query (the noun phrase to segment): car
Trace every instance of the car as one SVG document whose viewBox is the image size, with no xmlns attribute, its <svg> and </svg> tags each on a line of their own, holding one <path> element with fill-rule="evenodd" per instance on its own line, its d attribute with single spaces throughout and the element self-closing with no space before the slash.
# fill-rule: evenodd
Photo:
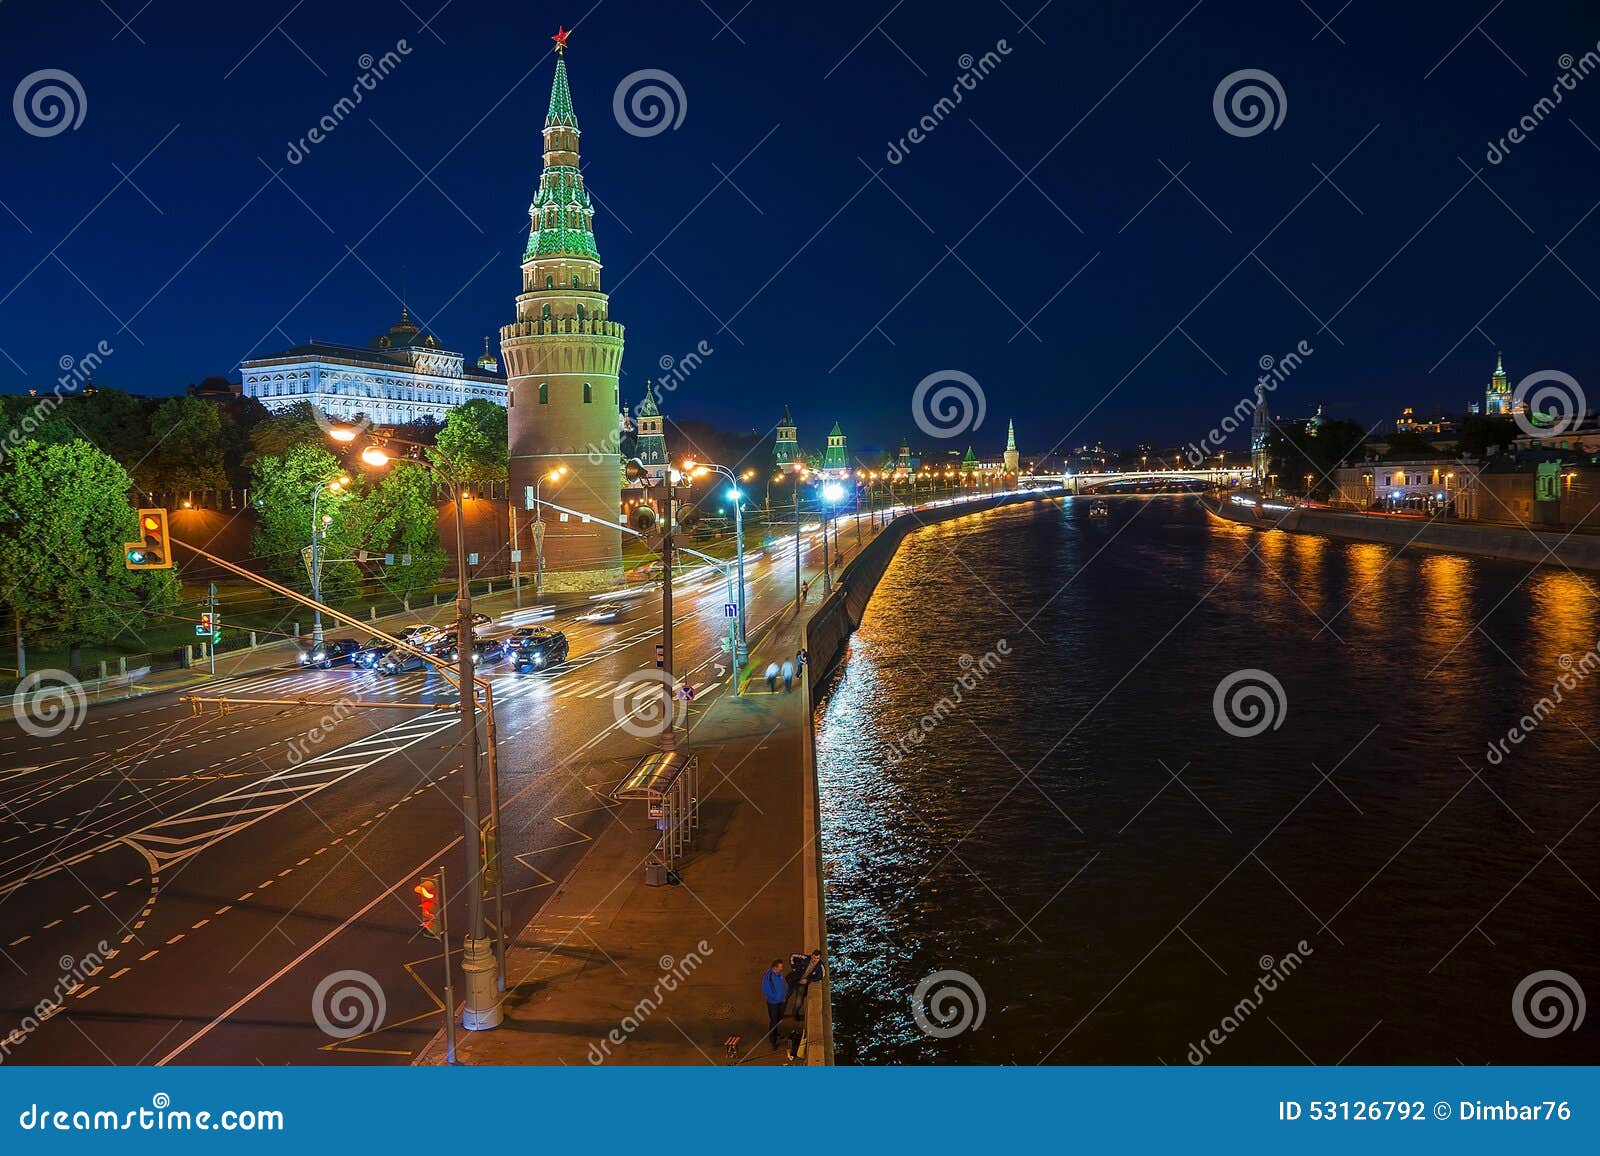
<svg viewBox="0 0 1600 1156">
<path fill-rule="evenodd" d="M 441 628 L 426 624 L 414 624 L 404 628 L 395 635 L 400 641 L 409 644 L 417 644 L 420 638 L 426 635 L 439 630 Z"/>
<path fill-rule="evenodd" d="M 353 659 L 354 664 L 368 669 L 372 669 L 395 648 L 382 639 L 373 636 L 355 655 Z"/>
<path fill-rule="evenodd" d="M 614 623 L 622 619 L 627 608 L 619 602 L 611 602 L 596 606 L 581 615 L 581 620 L 593 624 L 607 624 Z"/>
<path fill-rule="evenodd" d="M 454 663 L 458 657 L 458 646 L 456 633 L 447 633 L 430 643 L 424 644 L 423 649 L 431 654 L 441 662 Z"/>
<path fill-rule="evenodd" d="M 478 666 L 490 665 L 502 661 L 507 655 L 505 640 L 497 638 L 491 639 L 480 639 L 474 642 L 473 648 L 474 658 L 474 664 Z"/>
<path fill-rule="evenodd" d="M 432 653 L 447 639 L 453 640 L 454 632 L 447 627 L 430 627 L 410 640 L 410 644 L 428 653 Z"/>
<path fill-rule="evenodd" d="M 322 642 L 300 651 L 296 659 L 301 666 L 313 666 L 323 669 L 329 669 L 335 665 L 354 661 L 357 653 L 361 648 L 359 643 L 354 639 L 327 639 Z"/>
<path fill-rule="evenodd" d="M 427 664 L 420 656 L 399 650 L 394 650 L 377 663 L 375 669 L 381 673 L 395 675 L 406 672 L 426 669 Z"/>
<path fill-rule="evenodd" d="M 475 635 L 481 630 L 492 623 L 492 618 L 486 614 L 478 613 L 474 613 L 471 617 L 471 624 L 473 632 Z"/>
<path fill-rule="evenodd" d="M 528 673 L 552 668 L 566 661 L 569 653 L 569 644 L 564 632 L 547 629 L 541 629 L 520 641 L 510 655 L 516 673 Z"/>
</svg>

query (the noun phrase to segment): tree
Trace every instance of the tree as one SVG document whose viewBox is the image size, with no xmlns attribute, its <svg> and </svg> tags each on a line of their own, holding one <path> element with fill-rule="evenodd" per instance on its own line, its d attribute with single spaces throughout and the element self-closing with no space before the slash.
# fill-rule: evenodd
<svg viewBox="0 0 1600 1156">
<path fill-rule="evenodd" d="M 389 466 L 386 474 L 368 491 L 361 504 L 361 539 L 366 550 L 395 555 L 395 564 L 387 568 L 382 580 L 385 586 L 395 593 L 405 594 L 437 584 L 447 559 L 437 533 L 437 515 L 432 474 L 425 466 L 396 460 Z"/>
<path fill-rule="evenodd" d="M 146 610 L 170 610 L 178 601 L 179 583 L 173 571 L 128 571 L 124 564 L 124 544 L 136 537 L 136 514 L 128 496 L 133 481 L 116 460 L 82 439 L 51 445 L 29 440 L 11 451 L 0 468 L 0 591 L 26 637 L 46 642 L 111 642 L 130 626 L 144 622 Z"/>
<path fill-rule="evenodd" d="M 1279 487 L 1298 493 L 1305 489 L 1305 475 L 1311 475 L 1310 494 L 1326 497 L 1333 487 L 1333 471 L 1351 460 L 1363 444 L 1365 432 L 1359 424 L 1344 420 L 1324 420 L 1316 425 L 1303 421 L 1279 427 L 1268 437 L 1269 473 L 1277 475 Z"/>
<path fill-rule="evenodd" d="M 360 540 L 359 496 L 347 488 L 334 493 L 325 488 L 330 481 L 343 475 L 338 459 L 322 446 L 302 443 L 290 446 L 282 457 L 271 455 L 257 459 L 252 470 L 251 501 L 258 512 L 252 550 L 271 578 L 302 591 L 310 591 L 309 576 L 301 553 L 311 542 L 313 490 L 324 486 L 317 503 L 317 517 L 327 520 L 322 528 L 322 593 L 324 602 L 355 593 L 361 574 L 352 562 L 337 560 L 352 558 Z"/>
<path fill-rule="evenodd" d="M 220 411 L 207 401 L 188 396 L 169 398 L 159 406 L 150 421 L 150 447 L 142 463 L 134 471 L 142 489 L 154 493 L 227 488 L 228 483 L 223 454 L 223 428 Z"/>
<path fill-rule="evenodd" d="M 80 393 L 64 398 L 59 414 L 72 425 L 76 434 L 111 456 L 131 472 L 135 470 L 149 448 L 149 418 L 154 406 L 149 399 L 135 397 L 119 389 L 96 387 L 93 393 Z"/>
<path fill-rule="evenodd" d="M 1387 439 L 1388 447 L 1384 457 L 1388 460 L 1407 460 L 1421 458 L 1432 458 L 1439 455 L 1438 448 L 1416 431 L 1407 430 L 1397 432 Z"/>
<path fill-rule="evenodd" d="M 300 402 L 277 411 L 255 425 L 249 432 L 250 449 L 244 464 L 252 466 L 263 457 L 284 457 L 292 447 L 303 445 L 323 445 L 326 441 L 325 431 L 318 421 L 314 410 L 309 402 Z"/>
<path fill-rule="evenodd" d="M 507 476 L 508 442 L 507 410 L 487 399 L 475 398 L 450 411 L 443 427 L 436 437 L 434 447 L 426 451 L 429 458 L 454 480 L 465 482 L 504 480 Z"/>
<path fill-rule="evenodd" d="M 1513 418 L 1505 415 L 1468 414 L 1461 419 L 1458 451 L 1465 456 L 1483 457 L 1492 452 L 1507 449 L 1513 445 L 1519 431 Z"/>
</svg>

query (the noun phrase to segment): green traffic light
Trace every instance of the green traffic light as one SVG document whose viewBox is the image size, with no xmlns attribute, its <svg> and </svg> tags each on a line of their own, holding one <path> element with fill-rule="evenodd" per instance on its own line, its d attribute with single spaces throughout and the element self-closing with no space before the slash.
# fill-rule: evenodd
<svg viewBox="0 0 1600 1156">
<path fill-rule="evenodd" d="M 147 562 L 147 554 L 141 549 L 132 549 L 127 552 L 127 561 L 132 564 L 138 565 Z"/>
</svg>

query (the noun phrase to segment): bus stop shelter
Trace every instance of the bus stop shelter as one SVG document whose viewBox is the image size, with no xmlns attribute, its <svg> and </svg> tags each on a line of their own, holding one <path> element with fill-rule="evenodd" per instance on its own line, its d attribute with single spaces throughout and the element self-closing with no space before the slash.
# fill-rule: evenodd
<svg viewBox="0 0 1600 1156">
<path fill-rule="evenodd" d="M 644 800 L 659 835 L 645 868 L 645 884 L 655 886 L 669 882 L 679 863 L 685 858 L 695 830 L 699 825 L 698 756 L 677 750 L 655 752 L 642 759 L 614 790 L 612 796 L 618 802 Z"/>
</svg>

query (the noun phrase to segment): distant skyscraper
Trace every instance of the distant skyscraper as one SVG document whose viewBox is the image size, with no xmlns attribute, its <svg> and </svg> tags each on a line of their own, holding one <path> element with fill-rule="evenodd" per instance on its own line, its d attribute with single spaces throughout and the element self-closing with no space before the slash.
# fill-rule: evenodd
<svg viewBox="0 0 1600 1156">
<path fill-rule="evenodd" d="M 1003 467 L 1005 472 L 1009 474 L 1015 474 L 1019 472 L 1020 458 L 1015 439 L 1014 421 L 1008 421 L 1007 443 L 1003 455 Z"/>
<path fill-rule="evenodd" d="M 543 495 L 579 514 L 547 514 L 542 518 L 547 588 L 574 589 L 608 585 L 621 579 L 620 531 L 593 519 L 616 523 L 620 506 L 619 402 L 618 378 L 624 343 L 624 327 L 609 319 L 608 296 L 600 290 L 600 261 L 593 233 L 594 209 L 580 170 L 578 129 L 563 55 L 558 55 L 543 137 L 543 172 L 529 209 L 531 228 L 522 263 L 522 290 L 516 300 L 516 320 L 501 329 L 502 353 L 509 380 L 509 474 L 515 515 L 523 525 L 532 520 L 521 499 L 541 475 L 560 465 L 571 471 L 553 491 L 546 485 Z"/>
<path fill-rule="evenodd" d="M 1503 354 L 1497 353 L 1497 365 L 1486 389 L 1483 414 L 1509 414 L 1513 413 L 1512 389 L 1503 367 Z"/>
<path fill-rule="evenodd" d="M 789 409 L 786 404 L 781 418 L 776 427 L 774 453 L 776 469 L 786 471 L 795 469 L 801 458 L 797 438 L 797 428 L 790 415 Z"/>
</svg>

